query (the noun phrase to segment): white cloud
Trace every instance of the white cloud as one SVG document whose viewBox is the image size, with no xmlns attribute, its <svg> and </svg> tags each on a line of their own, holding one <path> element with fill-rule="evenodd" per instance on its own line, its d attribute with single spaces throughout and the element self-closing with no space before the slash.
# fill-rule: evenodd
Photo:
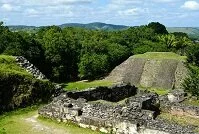
<svg viewBox="0 0 199 134">
<path fill-rule="evenodd" d="M 199 10 L 199 3 L 195 1 L 187 1 L 183 4 L 185 5 L 182 5 L 182 9 L 183 8 L 191 10 Z"/>
<path fill-rule="evenodd" d="M 39 12 L 37 10 L 33 9 L 28 9 L 26 10 L 25 11 L 25 12 L 27 15 L 32 17 L 33 16 L 38 16 L 39 14 Z"/>
<path fill-rule="evenodd" d="M 4 4 L 0 7 L 5 11 L 12 11 L 13 9 L 13 7 L 9 4 Z"/>
<path fill-rule="evenodd" d="M 118 11 L 119 15 L 124 16 L 135 16 L 139 14 L 140 10 L 139 8 L 131 8 L 133 9 L 129 9 L 122 11 Z"/>
<path fill-rule="evenodd" d="M 176 2 L 179 0 L 152 0 L 153 2 L 162 3 L 168 3 L 173 2 L 171 3 Z"/>
<path fill-rule="evenodd" d="M 78 4 L 76 5 L 87 4 L 91 3 L 95 0 L 0 0 L 0 3 L 11 3 L 15 5 L 21 5 L 36 6 L 42 6 L 46 5 L 44 6 L 57 5 L 71 5 Z"/>
</svg>

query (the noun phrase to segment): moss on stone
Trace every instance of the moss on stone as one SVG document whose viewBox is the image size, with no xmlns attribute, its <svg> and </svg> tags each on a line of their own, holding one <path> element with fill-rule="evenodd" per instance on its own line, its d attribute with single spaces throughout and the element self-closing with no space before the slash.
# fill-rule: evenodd
<svg viewBox="0 0 199 134">
<path fill-rule="evenodd" d="M 12 56 L 0 55 L 0 112 L 1 112 L 14 109 L 20 107 L 25 107 L 34 103 L 42 102 L 44 101 L 48 101 L 53 93 L 55 89 L 53 84 L 49 81 L 45 80 L 46 81 L 35 79 L 32 74 L 29 73 L 18 65 L 14 57 Z"/>
</svg>

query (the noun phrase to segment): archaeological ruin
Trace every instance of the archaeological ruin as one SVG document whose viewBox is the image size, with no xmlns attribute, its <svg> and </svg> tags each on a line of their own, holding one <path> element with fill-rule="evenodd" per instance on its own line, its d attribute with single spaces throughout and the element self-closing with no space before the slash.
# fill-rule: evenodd
<svg viewBox="0 0 199 134">
<path fill-rule="evenodd" d="M 184 134 L 193 134 L 193 128 L 190 126 L 185 127 L 172 123 L 166 121 L 162 119 L 156 119 L 156 117 L 160 111 L 160 101 L 158 95 L 154 93 L 150 93 L 146 91 L 142 91 L 133 86 L 123 84 L 119 85 L 116 85 L 112 87 L 98 87 L 82 91 L 74 92 L 66 92 L 57 97 L 49 104 L 45 106 L 38 111 L 40 116 L 57 120 L 63 122 L 71 121 L 79 125 L 80 127 L 89 128 L 96 131 L 100 131 L 105 133 L 120 134 L 177 134 L 175 133 Z"/>
</svg>

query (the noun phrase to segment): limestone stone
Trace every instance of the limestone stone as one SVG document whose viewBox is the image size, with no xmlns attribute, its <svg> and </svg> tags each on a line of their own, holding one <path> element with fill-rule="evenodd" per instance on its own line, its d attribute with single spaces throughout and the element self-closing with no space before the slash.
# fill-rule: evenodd
<svg viewBox="0 0 199 134">
<path fill-rule="evenodd" d="M 43 116 L 48 118 L 57 119 L 63 121 L 69 120 L 77 124 L 81 127 L 88 128 L 95 130 L 99 130 L 104 133 L 123 134 L 153 134 L 151 133 L 160 134 L 193 134 L 193 133 L 191 128 L 183 127 L 179 125 L 166 122 L 166 121 L 155 119 L 156 116 L 159 111 L 160 102 L 157 94 L 153 93 L 143 92 L 138 91 L 137 87 L 122 84 L 111 87 L 97 87 L 93 89 L 87 89 L 83 91 L 73 92 L 65 92 L 58 96 L 49 104 L 40 109 L 39 112 L 40 116 Z"/>
<path fill-rule="evenodd" d="M 187 70 L 184 64 L 184 60 L 177 59 L 173 58 L 169 59 L 165 58 L 142 58 L 138 57 L 135 55 L 136 56 L 132 56 L 125 61 L 114 69 L 112 71 L 105 79 L 111 81 L 119 83 L 129 83 L 132 85 L 144 87 L 160 88 L 167 89 L 177 89 L 182 88 L 182 83 L 187 74 Z"/>
<path fill-rule="evenodd" d="M 175 103 L 182 102 L 185 98 L 186 94 L 183 89 L 175 89 L 177 90 L 173 90 L 169 93 L 168 93 L 167 97 L 168 95 L 168 99 L 171 103 Z"/>
</svg>

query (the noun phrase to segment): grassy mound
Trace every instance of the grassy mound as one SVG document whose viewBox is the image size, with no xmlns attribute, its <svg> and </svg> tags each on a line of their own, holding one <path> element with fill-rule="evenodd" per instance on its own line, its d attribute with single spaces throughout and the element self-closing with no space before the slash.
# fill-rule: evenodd
<svg viewBox="0 0 199 134">
<path fill-rule="evenodd" d="M 32 104 L 40 102 L 48 101 L 55 89 L 52 83 L 48 81 L 44 81 L 35 79 L 31 74 L 27 72 L 17 64 L 15 58 L 11 56 L 0 55 L 0 112 L 11 110 L 20 107 L 25 107 Z"/>
<path fill-rule="evenodd" d="M 185 61 L 186 60 L 186 56 L 181 56 L 175 53 L 169 52 L 148 52 L 146 53 L 132 56 L 135 58 L 139 58 L 154 59 L 171 59 L 180 60 L 184 60 Z"/>
<path fill-rule="evenodd" d="M 11 56 L 1 55 L 0 56 L 0 74 L 3 75 L 10 74 L 8 75 L 13 74 L 14 76 L 14 74 L 30 77 L 32 77 L 32 75 L 27 72 L 22 68 L 18 65 L 17 66 L 15 58 Z"/>
</svg>

